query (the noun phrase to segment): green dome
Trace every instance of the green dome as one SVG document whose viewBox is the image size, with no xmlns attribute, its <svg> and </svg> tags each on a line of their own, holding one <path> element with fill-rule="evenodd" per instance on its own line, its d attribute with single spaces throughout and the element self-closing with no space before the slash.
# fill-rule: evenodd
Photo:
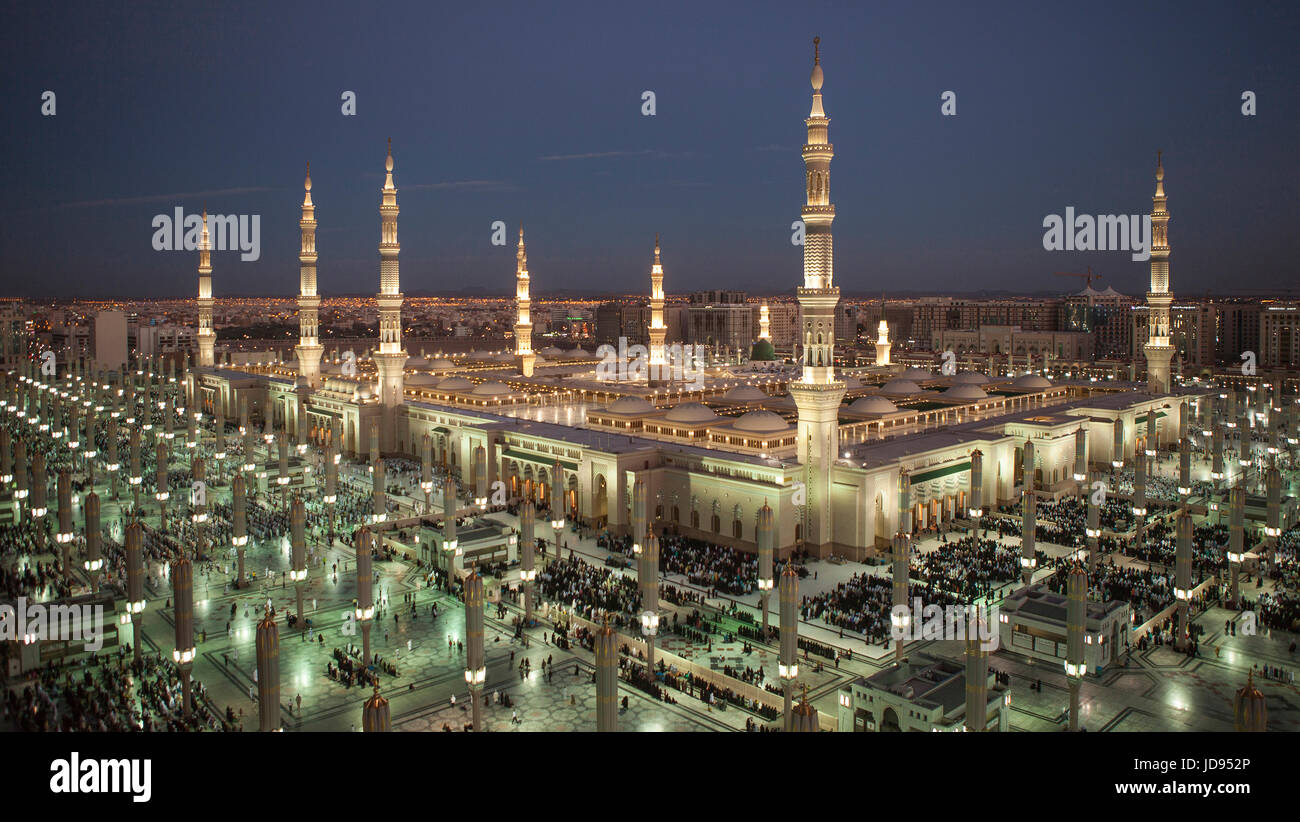
<svg viewBox="0 0 1300 822">
<path fill-rule="evenodd" d="M 776 355 L 773 344 L 769 340 L 763 339 L 759 339 L 753 345 L 750 356 L 750 360 L 761 361 L 772 361 L 776 359 Z"/>
</svg>

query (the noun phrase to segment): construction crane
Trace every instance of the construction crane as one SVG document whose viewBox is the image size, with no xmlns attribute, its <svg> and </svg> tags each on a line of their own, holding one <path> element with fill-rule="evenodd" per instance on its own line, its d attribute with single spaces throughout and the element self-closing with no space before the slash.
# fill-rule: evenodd
<svg viewBox="0 0 1300 822">
<path fill-rule="evenodd" d="M 1091 284 L 1094 279 L 1099 280 L 1103 278 L 1102 275 L 1092 273 L 1089 265 L 1085 273 L 1063 272 L 1053 272 L 1057 275 L 1062 276 L 1068 276 L 1085 278 L 1086 283 L 1086 287 L 1090 288 Z"/>
</svg>

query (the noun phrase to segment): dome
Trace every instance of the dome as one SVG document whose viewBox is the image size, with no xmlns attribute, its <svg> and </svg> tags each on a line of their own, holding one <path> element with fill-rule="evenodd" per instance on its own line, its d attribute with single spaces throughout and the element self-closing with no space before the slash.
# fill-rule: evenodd
<svg viewBox="0 0 1300 822">
<path fill-rule="evenodd" d="M 900 374 L 901 378 L 915 381 L 920 380 L 926 380 L 933 379 L 934 375 L 930 370 L 917 367 L 910 367 Z"/>
<path fill-rule="evenodd" d="M 404 385 L 412 387 L 421 387 L 434 386 L 439 384 L 439 379 L 432 374 L 424 373 L 419 373 L 407 377 L 404 381 Z"/>
<path fill-rule="evenodd" d="M 767 410 L 755 410 L 741 415 L 735 422 L 733 426 L 736 430 L 758 433 L 767 433 L 783 431 L 791 426 L 779 415 Z"/>
<path fill-rule="evenodd" d="M 483 383 L 473 388 L 471 393 L 476 396 L 496 396 L 512 393 L 511 388 L 500 382 L 493 381 Z"/>
<path fill-rule="evenodd" d="M 1030 390 L 1040 390 L 1052 387 L 1052 383 L 1047 379 L 1039 375 L 1033 374 L 1026 374 L 1015 379 L 1012 384 L 1016 388 Z"/>
<path fill-rule="evenodd" d="M 472 382 L 462 377 L 452 376 L 444 379 L 437 384 L 438 389 L 446 391 L 461 391 L 473 389 L 475 387 Z"/>
<path fill-rule="evenodd" d="M 772 361 L 776 359 L 775 349 L 770 340 L 762 339 L 758 339 L 754 344 L 751 350 L 750 359 L 754 361 Z"/>
<path fill-rule="evenodd" d="M 555 346 L 548 346 L 540 351 L 539 354 L 549 358 L 556 358 L 564 355 L 564 352 L 559 348 Z"/>
<path fill-rule="evenodd" d="M 921 393 L 922 389 L 914 381 L 906 379 L 896 378 L 885 383 L 880 389 L 879 394 L 905 395 Z"/>
<path fill-rule="evenodd" d="M 899 410 L 892 402 L 881 396 L 869 396 L 857 399 L 850 406 L 851 411 L 864 414 L 884 414 L 895 413 Z"/>
<path fill-rule="evenodd" d="M 972 401 L 986 399 L 988 395 L 979 385 L 967 384 L 955 385 L 943 393 L 943 398 L 953 400 Z"/>
<path fill-rule="evenodd" d="M 751 402 L 760 401 L 768 399 L 768 395 L 761 390 L 753 386 L 744 385 L 732 388 L 723 395 L 722 399 L 729 402 Z"/>
<path fill-rule="evenodd" d="M 952 382 L 953 385 L 982 385 L 989 382 L 988 377 L 979 372 L 964 372 L 953 377 Z"/>
<path fill-rule="evenodd" d="M 422 356 L 409 356 L 405 362 L 404 368 L 418 368 L 427 367 L 428 361 Z"/>
<path fill-rule="evenodd" d="M 507 352 L 503 352 L 495 356 L 495 360 L 499 362 L 513 362 L 515 355 L 511 353 Z"/>
<path fill-rule="evenodd" d="M 580 347 L 576 347 L 568 352 L 562 352 L 563 355 L 570 358 L 585 358 L 590 356 L 585 350 Z"/>
<path fill-rule="evenodd" d="M 689 423 L 703 423 L 717 419 L 717 414 L 707 407 L 696 402 L 679 405 L 673 408 L 665 415 L 665 419 L 672 422 Z"/>
<path fill-rule="evenodd" d="M 619 398 L 605 408 L 606 412 L 629 415 L 650 413 L 655 410 L 653 405 L 648 401 L 640 397 L 632 396 L 625 396 Z"/>
<path fill-rule="evenodd" d="M 452 369 L 456 367 L 452 362 L 446 359 L 440 358 L 432 361 L 428 366 L 434 369 L 441 370 Z"/>
</svg>

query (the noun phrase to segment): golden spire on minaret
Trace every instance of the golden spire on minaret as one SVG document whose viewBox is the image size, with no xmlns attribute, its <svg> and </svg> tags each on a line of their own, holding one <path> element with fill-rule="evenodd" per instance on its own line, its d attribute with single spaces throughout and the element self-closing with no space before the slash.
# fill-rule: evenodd
<svg viewBox="0 0 1300 822">
<path fill-rule="evenodd" d="M 516 356 L 521 374 L 525 377 L 532 377 L 536 356 L 531 347 L 531 339 L 532 325 L 530 315 L 531 302 L 530 295 L 530 276 L 527 266 L 527 259 L 523 227 L 521 223 L 519 230 L 516 277 L 517 285 L 517 321 L 514 327 L 516 343 Z"/>
<path fill-rule="evenodd" d="M 1150 289 L 1147 295 L 1148 315 L 1148 340 L 1143 349 L 1147 359 L 1148 391 L 1154 394 L 1168 393 L 1172 388 L 1170 365 L 1174 350 L 1170 340 L 1170 311 L 1173 295 L 1170 289 L 1168 227 L 1169 217 L 1164 186 L 1164 171 L 1162 161 L 1162 151 L 1157 151 L 1156 187 L 1151 215 L 1150 256 Z"/>
<path fill-rule="evenodd" d="M 825 114 L 822 99 L 824 73 L 820 63 L 820 37 L 814 38 L 814 64 L 810 80 L 813 91 L 811 113 L 805 120 L 807 137 L 801 153 L 805 166 L 805 205 L 800 209 L 804 233 L 803 258 L 803 283 L 796 291 L 802 314 L 800 341 L 802 352 L 802 378 L 789 384 L 789 390 L 798 410 L 798 458 L 804 464 L 805 498 L 803 531 L 806 544 L 820 548 L 831 543 L 830 473 L 838 455 L 838 409 L 847 386 L 836 378 L 834 370 L 835 313 L 840 291 L 833 284 L 832 224 L 836 213 L 829 194 L 829 167 L 834 154 L 828 135 L 829 118 Z"/>
<path fill-rule="evenodd" d="M 304 187 L 304 197 L 300 222 L 300 291 L 298 302 L 300 329 L 300 341 L 296 349 L 299 375 L 312 388 L 320 387 L 320 362 L 323 350 L 318 337 L 318 311 L 320 300 L 317 289 L 317 254 L 315 244 L 316 222 L 311 192 L 312 183 L 309 162 Z"/>
<path fill-rule="evenodd" d="M 404 367 L 408 356 L 402 345 L 401 309 L 403 304 L 403 295 L 401 291 L 399 263 L 400 245 L 398 241 L 397 220 L 399 212 L 393 176 L 394 164 L 389 137 L 385 164 L 386 178 L 381 194 L 380 289 L 376 299 L 379 315 L 380 344 L 374 358 L 379 380 L 380 397 L 383 410 L 380 421 L 381 451 L 390 452 L 396 448 L 396 409 L 404 404 Z"/>
<path fill-rule="evenodd" d="M 662 265 L 659 233 L 656 231 L 653 262 L 651 271 L 650 318 L 648 327 L 649 351 L 649 359 L 648 382 L 653 386 L 667 381 L 668 371 L 665 345 L 667 330 L 664 320 L 664 312 L 663 269 Z"/>
<path fill-rule="evenodd" d="M 205 203 L 203 209 L 201 238 L 199 247 L 198 286 L 197 306 L 198 310 L 198 331 L 197 335 L 199 354 L 198 366 L 211 368 L 214 364 L 215 334 L 213 324 L 213 312 L 211 247 L 206 207 Z"/>
</svg>

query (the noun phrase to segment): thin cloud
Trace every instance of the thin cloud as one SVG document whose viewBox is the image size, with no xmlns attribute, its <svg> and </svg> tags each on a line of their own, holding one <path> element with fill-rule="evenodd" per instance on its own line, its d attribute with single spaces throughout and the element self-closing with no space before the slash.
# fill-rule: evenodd
<svg viewBox="0 0 1300 822">
<path fill-rule="evenodd" d="M 519 187 L 506 181 L 496 180 L 462 180 L 408 185 L 403 186 L 404 190 L 448 190 L 453 189 L 487 191 L 517 191 Z"/>
<path fill-rule="evenodd" d="M 592 159 L 632 156 L 640 156 L 653 153 L 649 150 L 642 150 L 638 151 L 616 151 L 596 152 L 561 155 L 548 155 L 539 157 L 540 160 L 547 161 L 558 161 Z"/>
<path fill-rule="evenodd" d="M 134 197 L 96 200 L 78 201 L 51 206 L 50 208 L 74 208 L 131 205 L 156 202 L 226 196 L 269 191 L 271 188 L 258 186 L 193 192 L 146 195 Z"/>
</svg>

